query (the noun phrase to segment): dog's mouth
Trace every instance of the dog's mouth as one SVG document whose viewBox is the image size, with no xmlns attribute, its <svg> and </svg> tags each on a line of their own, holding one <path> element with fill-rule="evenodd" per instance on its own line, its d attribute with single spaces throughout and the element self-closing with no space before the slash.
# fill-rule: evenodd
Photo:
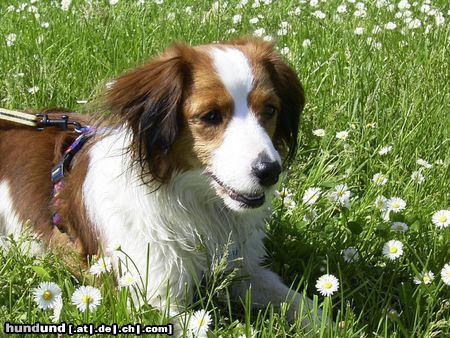
<svg viewBox="0 0 450 338">
<path fill-rule="evenodd" d="M 213 180 L 216 184 L 216 189 L 219 195 L 223 194 L 240 203 L 242 207 L 249 208 L 257 208 L 263 205 L 265 201 L 265 193 L 255 194 L 245 194 L 237 191 L 232 188 L 227 186 L 221 181 L 212 173 L 207 173 Z"/>
</svg>

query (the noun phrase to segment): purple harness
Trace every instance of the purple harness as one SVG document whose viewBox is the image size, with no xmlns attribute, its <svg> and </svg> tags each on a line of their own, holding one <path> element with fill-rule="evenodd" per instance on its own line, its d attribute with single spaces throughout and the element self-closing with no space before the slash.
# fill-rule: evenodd
<svg viewBox="0 0 450 338">
<path fill-rule="evenodd" d="M 94 127 L 87 126 L 79 129 L 80 134 L 66 150 L 63 155 L 60 161 L 52 168 L 51 175 L 51 180 L 53 184 L 53 204 L 56 210 L 61 204 L 61 201 L 59 195 L 64 186 L 64 180 L 63 180 L 65 172 L 70 168 L 70 164 L 72 160 L 76 154 L 83 146 L 89 138 L 90 138 L 95 134 L 96 130 Z M 52 216 L 52 221 L 53 225 L 57 227 L 64 234 L 66 231 L 65 227 L 61 224 L 62 220 L 61 216 L 58 212 L 54 212 Z"/>
</svg>

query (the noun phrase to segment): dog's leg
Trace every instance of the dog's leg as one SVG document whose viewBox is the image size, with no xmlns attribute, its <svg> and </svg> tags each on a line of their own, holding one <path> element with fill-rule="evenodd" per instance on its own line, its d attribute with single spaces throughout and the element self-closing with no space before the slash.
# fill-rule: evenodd
<svg viewBox="0 0 450 338">
<path fill-rule="evenodd" d="M 309 327 L 312 322 L 320 323 L 321 317 L 321 312 L 319 308 L 316 314 L 312 313 L 313 304 L 312 300 L 307 297 L 302 297 L 302 294 L 291 289 L 285 285 L 277 274 L 261 266 L 253 266 L 243 273 L 247 275 L 247 280 L 238 283 L 236 296 L 243 298 L 250 287 L 252 304 L 256 308 L 262 308 L 270 304 L 278 308 L 280 307 L 281 303 L 285 303 L 289 305 L 287 313 L 287 319 L 291 322 L 295 321 L 297 318 L 301 318 L 303 327 Z M 298 313 L 301 309 L 302 313 Z"/>
</svg>

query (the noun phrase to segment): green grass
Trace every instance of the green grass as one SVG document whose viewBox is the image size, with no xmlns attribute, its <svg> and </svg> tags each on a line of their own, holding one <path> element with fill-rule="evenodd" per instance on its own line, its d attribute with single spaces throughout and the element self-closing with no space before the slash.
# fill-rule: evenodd
<svg viewBox="0 0 450 338">
<path fill-rule="evenodd" d="M 222 2 L 219 12 L 211 11 L 212 1 L 165 1 L 160 5 L 148 0 L 141 6 L 130 0 L 110 6 L 107 1 L 93 1 L 92 6 L 83 1 L 73 1 L 69 11 L 63 11 L 49 1 L 36 1 L 39 18 L 26 9 L 16 12 L 22 1 L 1 1 L 0 6 L 0 106 L 13 109 L 53 107 L 88 110 L 76 100 L 92 100 L 108 80 L 159 53 L 172 42 L 180 40 L 195 44 L 224 40 L 252 33 L 260 27 L 275 38 L 278 48 L 289 47 L 286 57 L 298 73 L 305 87 L 308 102 L 302 118 L 301 147 L 283 183 L 298 205 L 290 211 L 280 199 L 276 199 L 274 215 L 268 224 L 269 239 L 266 243 L 272 268 L 294 287 L 304 291 L 324 309 L 324 315 L 338 323 L 334 331 L 324 324 L 313 329 L 323 336 L 356 337 L 363 335 L 381 337 L 401 337 L 444 336 L 450 334 L 450 287 L 442 282 L 439 270 L 450 261 L 450 228 L 438 229 L 430 220 L 435 211 L 450 208 L 450 3 L 446 0 L 433 0 L 433 6 L 443 13 L 445 23 L 437 26 L 435 18 L 420 11 L 423 1 L 410 8 L 411 16 L 422 21 L 421 27 L 408 30 L 403 18 L 396 18 L 398 0 L 387 1 L 396 5 L 392 11 L 374 6 L 377 1 L 366 1 L 367 13 L 365 17 L 354 17 L 355 5 L 347 1 L 328 0 L 313 8 L 309 3 L 282 0 L 252 8 L 253 1 L 239 9 L 236 1 Z M 85 273 L 81 280 L 74 277 L 55 256 L 48 254 L 41 258 L 29 257 L 15 243 L 9 251 L 0 250 L 0 322 L 50 322 L 51 311 L 38 310 L 30 292 L 43 280 L 55 281 L 63 290 L 64 306 L 60 320 L 70 323 L 133 323 L 154 324 L 167 322 L 165 316 L 148 306 L 128 309 L 129 292 L 115 289 L 112 276 L 105 276 L 100 283 Z M 217 300 L 217 283 L 207 288 L 192 309 L 207 308 L 214 317 L 209 336 L 237 337 L 255 330 L 262 337 L 302 336 L 303 332 L 298 323 L 288 324 L 284 316 L 271 308 L 250 314 L 248 300 L 236 305 Z M 103 302 L 95 312 L 82 314 L 69 302 L 72 291 L 82 283 L 100 285 Z M 378 195 L 402 197 L 407 203 L 406 209 L 384 221 L 373 203 Z M 340 290 L 330 298 L 320 296 L 314 286 L 317 278 L 327 272 L 339 277 Z M 324 192 L 316 204 L 318 216 L 312 223 L 302 220 L 308 210 L 302 200 L 305 189 L 315 186 Z M 336 208 L 325 195 L 339 184 L 346 184 L 352 192 L 350 208 Z M 392 238 L 404 242 L 404 253 L 398 260 L 388 261 L 382 254 L 383 245 Z M 431 270 L 436 277 L 429 285 L 415 285 L 412 278 L 418 273 Z M 342 258 L 343 249 L 355 246 L 361 255 L 359 261 L 348 264 Z M 393 220 L 404 221 L 411 229 L 401 235 L 390 229 Z M 377 187 L 372 181 L 373 174 L 380 172 L 388 178 L 387 184 Z M 422 184 L 413 183 L 411 173 L 418 170 L 426 177 Z M 344 130 L 350 132 L 347 141 L 335 139 L 335 133 Z M 335 18 L 337 5 L 347 3 L 347 12 Z M 416 162 L 421 157 L 434 165 L 429 169 L 421 167 Z M 289 24 L 286 35 L 276 36 L 284 20 Z M 386 145 L 392 145 L 392 151 L 382 157 L 377 152 Z M 312 131 L 319 128 L 327 130 L 324 137 L 313 136 Z M 324 19 L 315 18 L 312 13 L 319 9 L 327 15 Z M 15 33 L 17 39 L 8 47 L 6 36 Z M 383 26 L 390 20 L 398 25 L 393 31 Z M 241 23 L 233 24 L 232 18 L 237 14 L 243 15 Z M 354 33 L 356 26 L 365 28 L 362 36 Z M 34 85 L 39 89 L 34 95 L 27 91 Z M 258 24 L 250 24 L 249 19 L 259 16 Z M 310 47 L 302 46 L 305 39 L 311 39 Z M 376 25 L 381 26 L 381 32 L 371 32 Z M 192 6 L 192 14 L 186 14 L 186 6 Z M 299 16 L 293 13 L 297 6 L 301 9 Z M 14 5 L 14 12 L 7 11 L 9 5 Z M 40 25 L 44 22 L 50 23 L 48 29 Z M 375 122 L 375 130 L 366 126 Z"/>
</svg>

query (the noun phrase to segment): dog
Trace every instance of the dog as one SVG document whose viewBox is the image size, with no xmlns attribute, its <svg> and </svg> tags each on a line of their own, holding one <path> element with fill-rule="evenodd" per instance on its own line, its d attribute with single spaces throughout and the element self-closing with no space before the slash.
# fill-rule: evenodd
<svg viewBox="0 0 450 338">
<path fill-rule="evenodd" d="M 288 316 L 293 320 L 302 298 L 301 294 L 289 289 L 275 273 L 262 266 L 264 258 L 265 221 L 270 215 L 271 199 L 283 167 L 296 153 L 300 114 L 305 104 L 304 90 L 295 72 L 276 51 L 272 44 L 256 38 L 243 38 L 233 41 L 191 47 L 183 43 L 174 44 L 159 56 L 115 80 L 105 94 L 103 101 L 110 114 L 97 123 L 95 131 L 74 157 L 64 177 L 64 185 L 56 198 L 52 195 L 53 186 L 49 178 L 51 171 L 76 136 L 75 132 L 48 128 L 38 131 L 5 123 L 0 123 L 0 226 L 3 233 L 19 234 L 26 220 L 33 225 L 33 230 L 46 246 L 73 245 L 82 257 L 109 254 L 117 270 L 118 261 L 127 261 L 127 270 L 148 280 L 145 297 L 157 308 L 165 308 L 168 297 L 174 305 L 192 301 L 196 285 L 209 270 L 212 258 L 227 255 L 231 265 L 238 268 L 240 279 L 232 288 L 232 296 L 239 300 L 251 286 L 252 302 L 258 306 L 292 301 Z M 55 212 L 61 217 L 61 223 L 57 227 L 51 220 Z M 87 116 L 71 116 L 77 121 Z M 113 251 L 112 246 L 120 246 L 120 251 Z M 57 110 L 49 115 L 58 116 Z"/>
</svg>

